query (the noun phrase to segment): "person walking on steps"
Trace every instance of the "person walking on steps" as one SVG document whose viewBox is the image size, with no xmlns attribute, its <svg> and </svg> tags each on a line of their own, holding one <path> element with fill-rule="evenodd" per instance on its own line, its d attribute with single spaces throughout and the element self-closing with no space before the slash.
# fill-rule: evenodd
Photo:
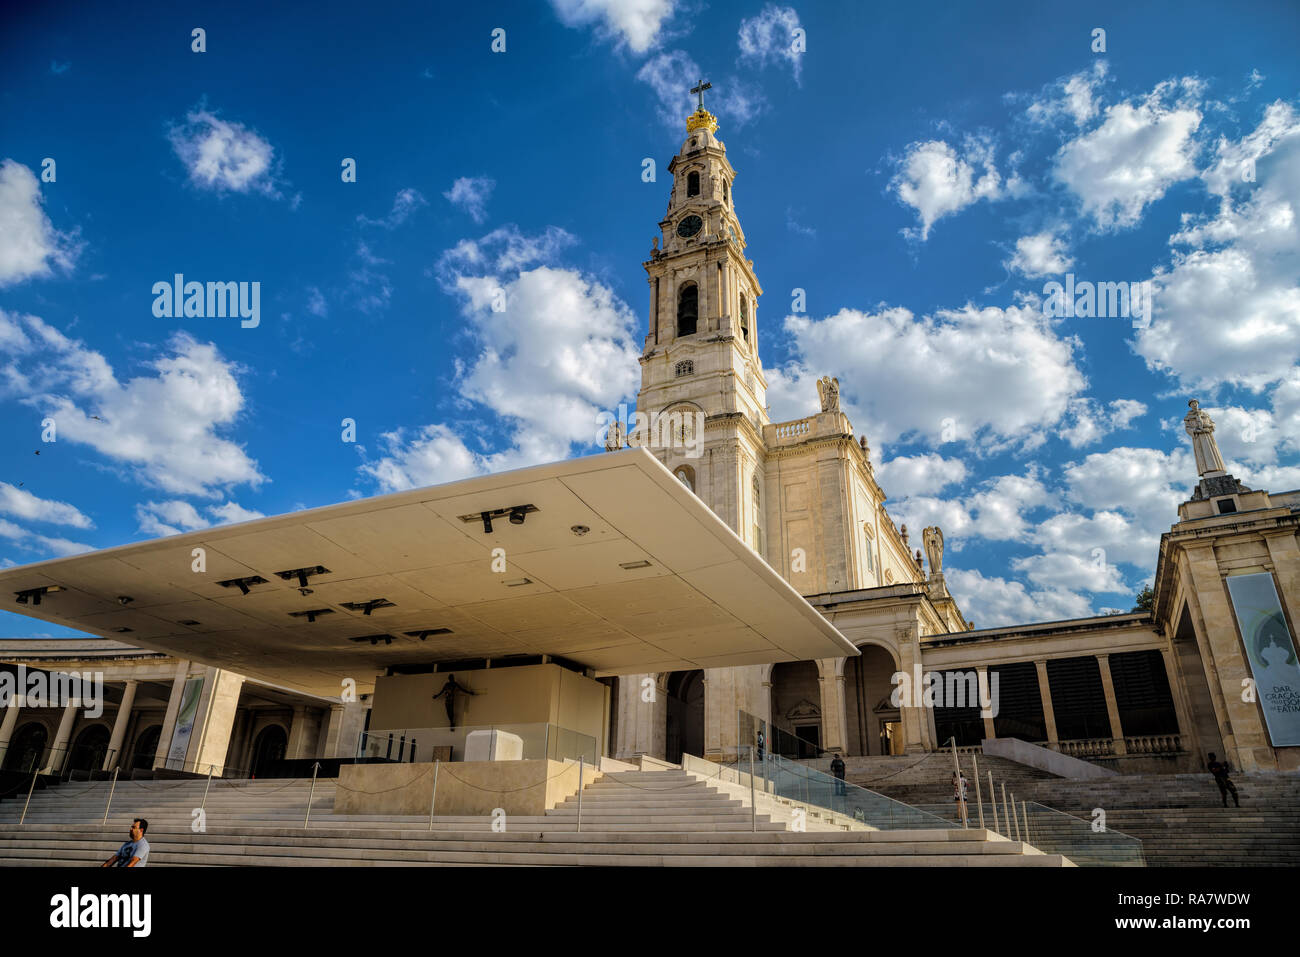
<svg viewBox="0 0 1300 957">
<path fill-rule="evenodd" d="M 835 779 L 835 796 L 845 796 L 846 792 L 845 780 L 846 766 L 839 753 L 835 753 L 830 764 L 830 770 Z"/>
<path fill-rule="evenodd" d="M 1211 752 L 1208 756 L 1209 760 L 1208 769 L 1213 776 L 1220 792 L 1224 808 L 1227 807 L 1228 794 L 1231 793 L 1235 806 L 1240 807 L 1237 789 L 1229 777 L 1231 769 L 1229 764 L 1226 760 L 1222 762 L 1218 761 L 1215 753 Z"/>
<path fill-rule="evenodd" d="M 967 826 L 968 820 L 967 798 L 968 794 L 968 781 L 962 773 L 954 771 L 952 777 L 954 793 L 954 800 L 957 806 L 959 818 L 963 827 Z"/>
</svg>

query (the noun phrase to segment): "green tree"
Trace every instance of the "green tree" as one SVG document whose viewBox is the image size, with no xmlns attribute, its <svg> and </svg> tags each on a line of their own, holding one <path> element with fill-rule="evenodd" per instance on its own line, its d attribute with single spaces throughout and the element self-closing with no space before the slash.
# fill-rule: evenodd
<svg viewBox="0 0 1300 957">
<path fill-rule="evenodd" d="M 1151 584 L 1147 584 L 1138 594 L 1136 598 L 1136 603 L 1131 612 L 1153 612 L 1154 594 Z"/>
</svg>

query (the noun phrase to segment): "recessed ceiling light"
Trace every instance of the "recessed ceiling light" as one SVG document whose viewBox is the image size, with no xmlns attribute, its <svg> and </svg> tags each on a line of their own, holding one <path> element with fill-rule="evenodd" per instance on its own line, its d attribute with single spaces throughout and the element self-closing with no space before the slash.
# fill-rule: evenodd
<svg viewBox="0 0 1300 957">
<path fill-rule="evenodd" d="M 178 622 L 179 624 L 184 626 L 191 627 L 196 626 L 200 624 L 197 620 L 187 619 Z"/>
<path fill-rule="evenodd" d="M 410 631 L 403 633 L 407 636 L 417 638 L 422 641 L 426 640 L 430 636 L 453 633 L 451 628 L 441 628 L 426 629 L 415 631 Z"/>
<path fill-rule="evenodd" d="M 503 582 L 508 587 L 516 587 L 532 583 L 531 579 L 524 578 Z"/>
<path fill-rule="evenodd" d="M 630 570 L 651 567 L 651 562 L 644 560 L 638 561 L 620 563 L 620 567 L 626 570 Z"/>
<path fill-rule="evenodd" d="M 570 530 L 575 536 L 582 537 L 590 531 L 590 527 L 583 525 L 573 525 Z"/>
</svg>

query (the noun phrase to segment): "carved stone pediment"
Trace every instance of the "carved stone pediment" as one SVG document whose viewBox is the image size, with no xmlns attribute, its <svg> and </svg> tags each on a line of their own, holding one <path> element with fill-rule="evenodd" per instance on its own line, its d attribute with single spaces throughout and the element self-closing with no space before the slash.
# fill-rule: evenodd
<svg viewBox="0 0 1300 957">
<path fill-rule="evenodd" d="M 821 717 L 821 711 L 819 706 L 805 698 L 796 703 L 791 709 L 786 712 L 786 719 L 793 720 Z"/>
</svg>

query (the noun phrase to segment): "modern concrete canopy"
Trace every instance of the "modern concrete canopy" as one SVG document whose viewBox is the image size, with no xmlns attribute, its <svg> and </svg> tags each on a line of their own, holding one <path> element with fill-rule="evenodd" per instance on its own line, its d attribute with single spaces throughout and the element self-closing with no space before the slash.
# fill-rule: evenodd
<svg viewBox="0 0 1300 957">
<path fill-rule="evenodd" d="M 856 648 L 650 453 L 630 449 L 250 521 L 0 571 L 0 593 L 7 609 L 100 636 L 116 638 L 310 693 L 337 695 L 342 679 L 353 678 L 362 692 L 388 666 L 511 656 L 557 655 L 606 675 L 723 667 L 856 655 Z M 508 510 L 531 505 L 522 525 L 511 522 Z M 17 603 L 19 593 L 54 588 L 28 603 Z M 282 574 L 308 568 L 306 595 L 297 576 Z M 498 512 L 488 534 L 480 513 Z"/>
</svg>

